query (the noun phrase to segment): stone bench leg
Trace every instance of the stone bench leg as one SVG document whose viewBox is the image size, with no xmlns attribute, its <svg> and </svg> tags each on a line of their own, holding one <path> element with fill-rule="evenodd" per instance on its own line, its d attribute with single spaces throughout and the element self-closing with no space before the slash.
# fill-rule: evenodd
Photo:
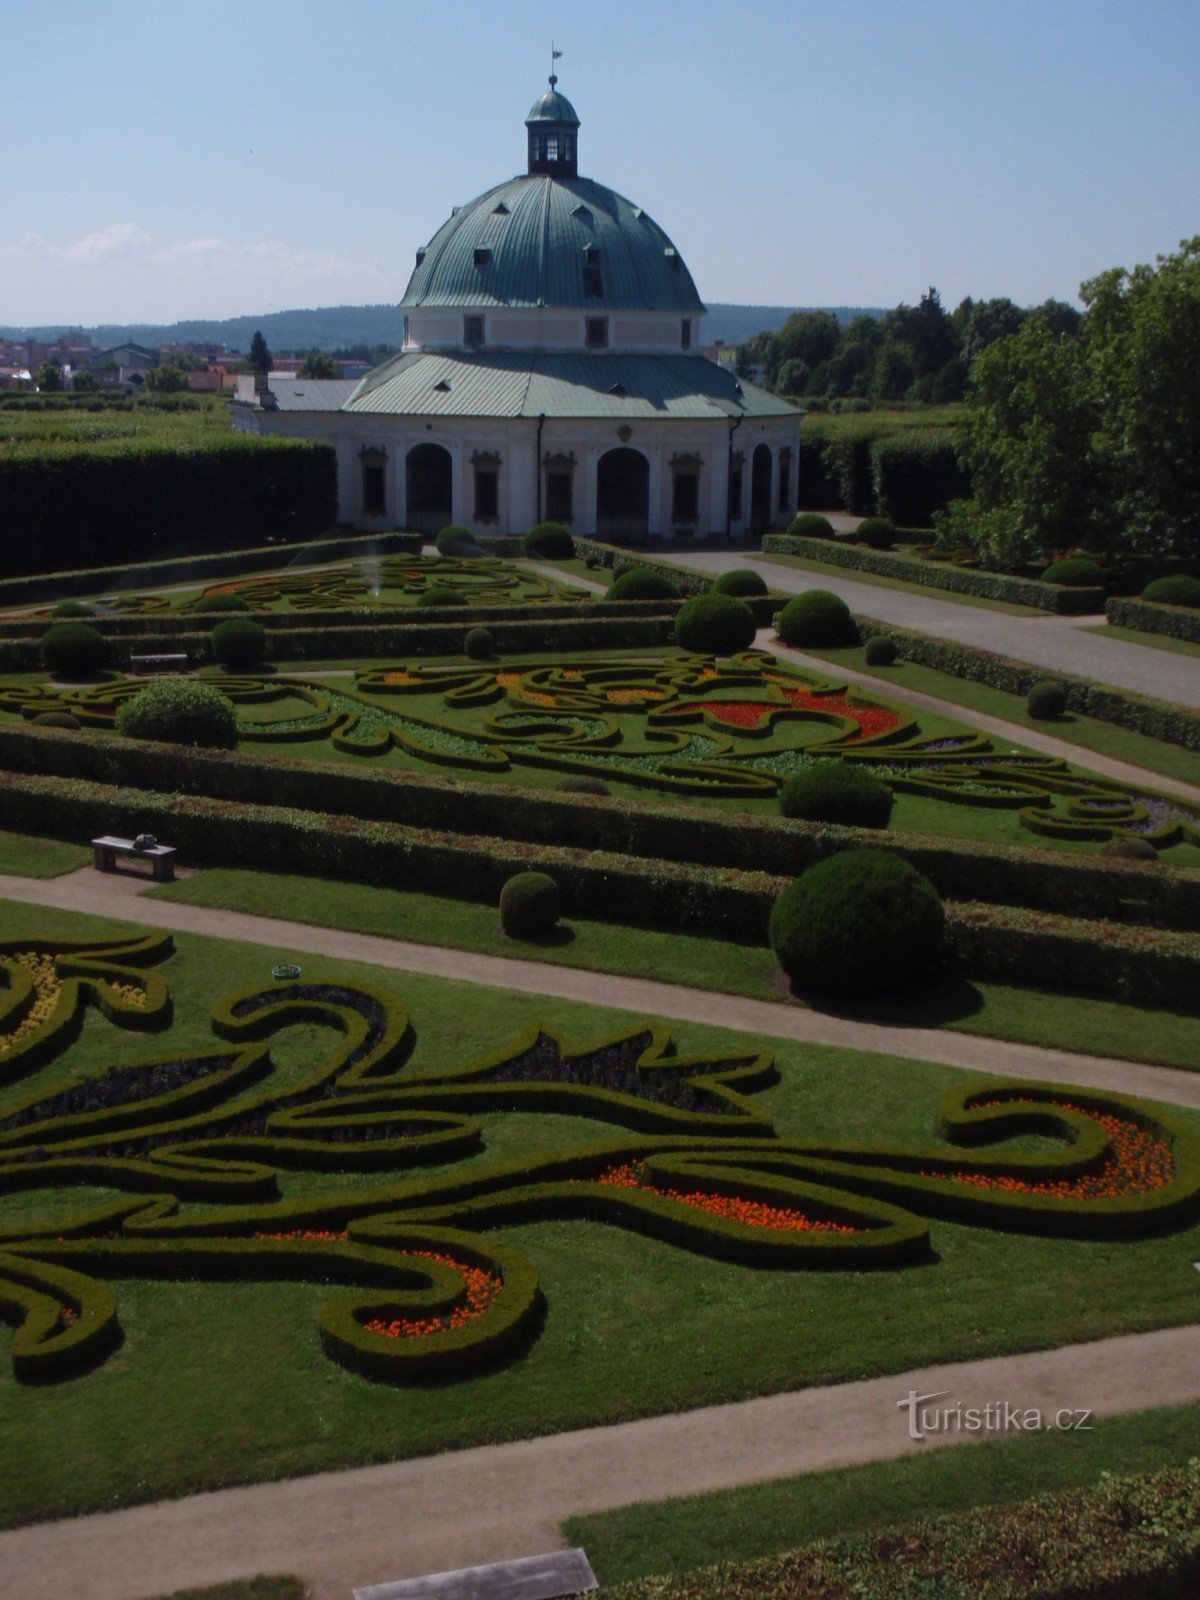
<svg viewBox="0 0 1200 1600">
<path fill-rule="evenodd" d="M 115 869 L 115 856 L 113 850 L 97 845 L 94 849 L 94 861 L 95 869 L 99 871 L 111 871 Z"/>
<path fill-rule="evenodd" d="M 155 858 L 153 862 L 153 876 L 155 880 L 162 882 L 169 882 L 174 881 L 174 860 L 172 856 L 163 858 Z"/>
</svg>

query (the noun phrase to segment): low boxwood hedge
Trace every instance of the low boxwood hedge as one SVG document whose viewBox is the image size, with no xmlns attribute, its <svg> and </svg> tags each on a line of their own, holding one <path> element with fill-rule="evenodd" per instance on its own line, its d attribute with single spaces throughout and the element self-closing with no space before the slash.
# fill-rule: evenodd
<svg viewBox="0 0 1200 1600">
<path fill-rule="evenodd" d="M 1157 602 L 1149 599 L 1149 588 L 1141 599 L 1121 598 L 1109 598 L 1105 608 L 1108 621 L 1115 626 L 1160 634 L 1200 645 L 1200 611 L 1184 605 Z"/>
</svg>

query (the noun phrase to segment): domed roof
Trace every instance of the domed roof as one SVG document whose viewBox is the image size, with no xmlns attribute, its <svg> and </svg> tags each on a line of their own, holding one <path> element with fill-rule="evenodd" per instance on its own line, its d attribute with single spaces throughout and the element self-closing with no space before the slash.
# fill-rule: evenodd
<svg viewBox="0 0 1200 1600">
<path fill-rule="evenodd" d="M 704 308 L 689 271 L 667 235 L 644 211 L 612 190 L 591 180 L 535 174 L 513 178 L 457 209 L 421 252 L 401 304 L 402 308 L 513 306 L 596 310 L 652 310 L 703 314 Z M 544 95 L 538 106 L 553 98 L 574 117 L 568 102 L 558 95 Z"/>
<path fill-rule="evenodd" d="M 532 107 L 526 119 L 526 124 L 544 122 L 551 122 L 575 126 L 580 126 L 580 121 L 570 101 L 553 87 L 548 91 L 542 94 Z"/>
</svg>

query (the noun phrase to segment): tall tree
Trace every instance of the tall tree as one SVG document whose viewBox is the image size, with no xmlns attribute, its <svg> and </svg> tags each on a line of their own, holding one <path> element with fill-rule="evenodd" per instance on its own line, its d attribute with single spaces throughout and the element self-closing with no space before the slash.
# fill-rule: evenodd
<svg viewBox="0 0 1200 1600">
<path fill-rule="evenodd" d="M 298 370 L 298 377 L 308 379 L 334 379 L 340 377 L 340 370 L 335 361 L 328 355 L 317 350 L 312 350 L 306 354 Z"/>
<path fill-rule="evenodd" d="M 37 368 L 35 376 L 35 383 L 38 390 L 44 392 L 58 392 L 64 390 L 64 383 L 62 371 L 56 363 L 50 360 L 44 360 Z"/>
<path fill-rule="evenodd" d="M 256 330 L 251 341 L 249 353 L 249 360 L 252 370 L 261 373 L 270 372 L 271 355 L 264 336 L 260 330 Z"/>
</svg>

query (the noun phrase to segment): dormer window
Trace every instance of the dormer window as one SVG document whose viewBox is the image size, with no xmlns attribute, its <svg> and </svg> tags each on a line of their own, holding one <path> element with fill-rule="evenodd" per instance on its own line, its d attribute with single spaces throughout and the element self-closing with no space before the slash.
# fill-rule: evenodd
<svg viewBox="0 0 1200 1600">
<path fill-rule="evenodd" d="M 494 209 L 493 214 L 497 216 L 506 216 L 510 214 L 509 208 L 504 202 L 500 202 Z"/>
<path fill-rule="evenodd" d="M 478 268 L 483 268 L 489 264 L 491 257 L 491 251 L 490 247 L 484 246 L 479 246 L 474 249 L 473 255 L 474 265 Z"/>
<path fill-rule="evenodd" d="M 584 293 L 587 298 L 603 299 L 603 284 L 600 266 L 600 250 L 593 244 L 589 244 L 584 250 Z"/>
<path fill-rule="evenodd" d="M 608 319 L 603 317 L 589 318 L 585 321 L 585 343 L 588 348 L 597 349 L 608 348 Z"/>
<path fill-rule="evenodd" d="M 484 318 L 480 315 L 466 315 L 464 319 L 464 343 L 469 346 L 484 344 Z"/>
<path fill-rule="evenodd" d="M 667 263 L 673 270 L 678 271 L 680 264 L 680 260 L 677 250 L 672 246 L 666 246 L 664 249 L 664 256 Z"/>
</svg>

